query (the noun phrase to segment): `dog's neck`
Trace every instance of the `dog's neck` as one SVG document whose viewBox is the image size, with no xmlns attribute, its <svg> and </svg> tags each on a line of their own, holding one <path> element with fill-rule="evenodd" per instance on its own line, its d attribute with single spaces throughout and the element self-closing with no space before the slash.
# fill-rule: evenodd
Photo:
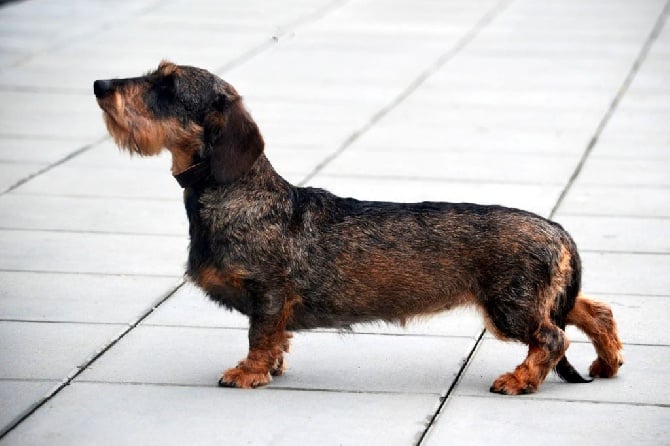
<svg viewBox="0 0 670 446">
<path fill-rule="evenodd" d="M 203 159 L 196 155 L 193 160 L 193 161 L 189 167 L 172 175 L 182 188 L 192 187 L 205 182 L 207 180 L 212 177 L 210 161 L 208 158 Z"/>
<path fill-rule="evenodd" d="M 211 164 L 209 158 L 203 158 L 196 153 L 188 167 L 172 175 L 183 189 L 215 182 L 214 177 L 211 171 Z M 257 187 L 264 187 L 272 189 L 279 189 L 291 186 L 281 176 L 277 174 L 263 153 L 261 154 L 248 173 L 239 179 L 243 182 L 248 181 L 249 174 L 254 179 L 253 181 Z"/>
</svg>

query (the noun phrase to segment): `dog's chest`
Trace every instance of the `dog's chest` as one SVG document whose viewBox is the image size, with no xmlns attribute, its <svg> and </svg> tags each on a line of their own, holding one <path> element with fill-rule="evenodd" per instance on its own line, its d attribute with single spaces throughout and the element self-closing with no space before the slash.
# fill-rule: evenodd
<svg viewBox="0 0 670 446">
<path fill-rule="evenodd" d="M 255 278 L 264 271 L 275 270 L 287 261 L 289 239 L 286 234 L 287 218 L 284 214 L 284 210 L 266 200 L 255 200 L 247 194 L 239 195 L 212 190 L 203 192 L 189 191 L 185 194 L 185 206 L 189 221 L 190 245 L 188 271 L 189 275 L 195 278 L 204 267 L 213 267 L 220 271 L 246 271 L 245 276 Z"/>
</svg>

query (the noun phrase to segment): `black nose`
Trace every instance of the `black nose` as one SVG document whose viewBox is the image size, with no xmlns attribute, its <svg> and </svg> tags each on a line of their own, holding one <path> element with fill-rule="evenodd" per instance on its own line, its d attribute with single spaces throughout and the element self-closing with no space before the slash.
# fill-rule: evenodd
<svg viewBox="0 0 670 446">
<path fill-rule="evenodd" d="M 113 91 L 113 84 L 111 80 L 96 80 L 94 83 L 94 93 L 97 98 L 103 98 L 108 95 Z"/>
</svg>

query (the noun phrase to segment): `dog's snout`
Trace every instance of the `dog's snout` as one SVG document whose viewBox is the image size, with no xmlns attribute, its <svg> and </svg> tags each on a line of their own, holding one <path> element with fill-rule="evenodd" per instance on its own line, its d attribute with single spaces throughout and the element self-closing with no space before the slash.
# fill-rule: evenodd
<svg viewBox="0 0 670 446">
<path fill-rule="evenodd" d="M 111 80 L 96 80 L 93 85 L 96 98 L 101 99 L 113 92 L 113 84 Z"/>
</svg>

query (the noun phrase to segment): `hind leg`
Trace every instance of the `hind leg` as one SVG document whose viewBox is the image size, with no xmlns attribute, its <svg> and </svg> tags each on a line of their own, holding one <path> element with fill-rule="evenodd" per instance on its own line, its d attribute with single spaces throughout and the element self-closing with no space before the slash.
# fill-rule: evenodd
<svg viewBox="0 0 670 446">
<path fill-rule="evenodd" d="M 539 328 L 532 334 L 528 342 L 529 348 L 528 356 L 513 372 L 504 374 L 494 381 L 490 389 L 491 392 L 509 395 L 513 395 L 534 393 L 550 371 L 563 356 L 569 344 L 564 332 L 550 321 L 546 320 L 540 324 Z"/>
<path fill-rule="evenodd" d="M 616 375 L 620 366 L 623 365 L 623 357 L 621 353 L 623 346 L 618 336 L 617 327 L 611 310 L 608 305 L 584 297 L 580 294 L 577 299 L 574 307 L 568 315 L 568 323 L 576 326 L 584 332 L 592 341 L 598 356 L 591 365 L 589 371 L 590 376 L 608 378 Z"/>
</svg>

